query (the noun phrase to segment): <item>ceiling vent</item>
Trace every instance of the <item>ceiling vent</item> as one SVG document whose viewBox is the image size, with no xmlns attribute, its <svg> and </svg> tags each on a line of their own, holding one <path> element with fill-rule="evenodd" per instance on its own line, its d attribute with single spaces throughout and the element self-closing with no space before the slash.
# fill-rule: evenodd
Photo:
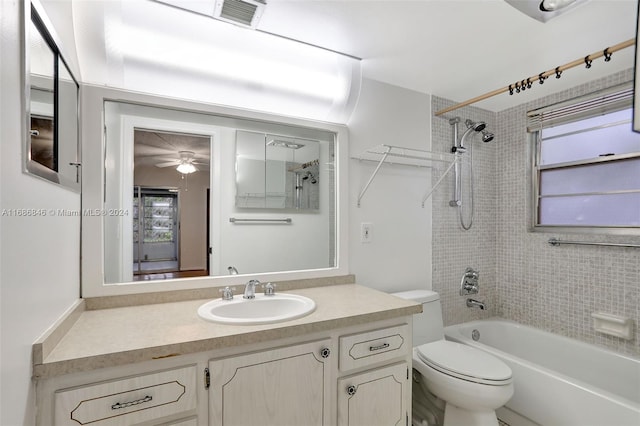
<svg viewBox="0 0 640 426">
<path fill-rule="evenodd" d="M 266 0 L 201 0 L 197 1 L 183 0 L 152 0 L 158 3 L 162 3 L 184 10 L 211 17 L 220 20 L 238 25 L 255 29 L 266 5 Z"/>
<path fill-rule="evenodd" d="M 255 28 L 262 14 L 266 4 L 265 1 L 259 0 L 222 0 L 216 2 L 214 13 L 214 17 L 221 20 L 243 26 L 248 27 Z"/>
</svg>

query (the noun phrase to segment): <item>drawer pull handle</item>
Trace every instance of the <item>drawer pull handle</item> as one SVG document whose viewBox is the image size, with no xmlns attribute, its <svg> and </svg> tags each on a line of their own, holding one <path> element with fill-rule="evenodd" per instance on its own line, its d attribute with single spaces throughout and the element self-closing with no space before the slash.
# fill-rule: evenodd
<svg viewBox="0 0 640 426">
<path fill-rule="evenodd" d="M 131 407 L 132 406 L 137 405 L 151 401 L 153 397 L 148 395 L 140 399 L 128 402 L 122 403 L 119 402 L 111 406 L 111 409 L 114 410 Z"/>
<path fill-rule="evenodd" d="M 370 346 L 369 350 L 371 351 L 371 352 L 380 350 L 388 348 L 390 345 L 389 343 L 385 343 L 377 346 Z"/>
</svg>

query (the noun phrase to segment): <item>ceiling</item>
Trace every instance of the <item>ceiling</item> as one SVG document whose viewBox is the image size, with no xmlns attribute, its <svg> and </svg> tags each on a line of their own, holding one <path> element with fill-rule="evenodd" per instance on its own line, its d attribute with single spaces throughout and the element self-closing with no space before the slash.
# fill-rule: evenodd
<svg viewBox="0 0 640 426">
<path fill-rule="evenodd" d="M 527 16 L 502 0 L 462 0 L 372 1 L 352 0 L 330 1 L 290 0 L 269 0 L 257 28 L 363 58 L 363 75 L 369 78 L 421 92 L 433 94 L 460 102 L 506 86 L 635 37 L 637 2 L 633 0 L 590 0 L 544 23 Z M 548 79 L 546 84 L 512 96 L 502 94 L 476 105 L 490 110 L 497 111 L 619 71 L 634 67 L 634 48 L 629 48 L 615 53 L 610 62 L 595 61 L 589 70 L 579 67 L 566 71 L 560 80 Z"/>
<path fill-rule="evenodd" d="M 255 32 L 275 34 L 361 58 L 363 77 L 460 102 L 509 85 L 635 37 L 637 5 L 636 0 L 586 0 L 565 13 L 543 23 L 524 14 L 503 0 L 268 0 Z M 73 0 L 73 18 L 78 61 L 84 82 L 100 85 L 122 80 L 122 72 L 115 67 L 119 63 L 107 54 L 116 40 L 107 25 L 117 9 L 125 10 L 125 3 L 155 4 L 149 0 Z M 535 84 L 534 88 L 512 96 L 503 93 L 475 105 L 486 109 L 498 111 L 633 67 L 635 49 L 631 47 L 614 53 L 611 61 L 596 60 L 590 69 L 580 66 L 566 71 L 559 80 L 550 77 L 544 85 Z M 164 5 L 176 19 L 162 23 L 144 15 L 137 21 L 165 37 L 174 37 L 177 43 L 212 46 L 234 52 L 231 38 L 205 39 L 203 31 L 181 28 L 179 19 L 189 12 Z M 183 79 L 181 83 L 198 89 L 202 76 L 194 74 L 192 79 Z M 154 69 L 170 74 L 172 68 L 158 63 Z M 233 25 L 210 18 L 211 27 Z M 185 0 L 185 4 L 210 3 L 214 0 Z M 53 5 L 60 0 L 42 0 Z M 150 68 L 140 74 L 143 81 Z M 254 70 L 258 77 L 266 70 Z M 256 103 L 261 91 L 254 91 Z"/>
</svg>

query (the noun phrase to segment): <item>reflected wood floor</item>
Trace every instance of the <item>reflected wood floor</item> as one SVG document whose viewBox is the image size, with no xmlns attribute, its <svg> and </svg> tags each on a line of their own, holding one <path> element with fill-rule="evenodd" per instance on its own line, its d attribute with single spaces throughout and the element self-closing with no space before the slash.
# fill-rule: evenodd
<svg viewBox="0 0 640 426">
<path fill-rule="evenodd" d="M 159 280 L 172 279 L 182 278 L 197 277 L 208 276 L 208 272 L 205 270 L 190 270 L 186 271 L 180 271 L 160 272 L 148 273 L 134 274 L 133 281 Z"/>
</svg>

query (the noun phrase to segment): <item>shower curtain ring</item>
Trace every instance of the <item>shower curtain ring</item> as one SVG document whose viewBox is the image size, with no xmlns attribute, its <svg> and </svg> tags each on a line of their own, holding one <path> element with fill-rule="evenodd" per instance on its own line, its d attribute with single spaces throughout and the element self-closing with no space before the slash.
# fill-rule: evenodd
<svg viewBox="0 0 640 426">
<path fill-rule="evenodd" d="M 557 79 L 561 78 L 562 71 L 559 70 L 560 67 L 559 66 L 555 68 L 556 78 Z"/>
<path fill-rule="evenodd" d="M 585 66 L 587 69 L 591 68 L 593 60 L 591 59 L 590 58 L 588 54 L 584 59 L 585 65 Z"/>
<path fill-rule="evenodd" d="M 515 86 L 516 93 L 520 93 L 521 90 L 518 81 L 517 83 L 516 81 Z"/>
<path fill-rule="evenodd" d="M 527 87 L 526 88 L 525 80 L 522 80 L 521 83 L 521 90 L 524 91 L 525 91 Z"/>
<path fill-rule="evenodd" d="M 529 88 L 531 88 L 533 83 L 532 83 L 530 78 L 527 78 L 526 82 L 527 88 L 531 89 Z"/>
<path fill-rule="evenodd" d="M 513 95 L 514 91 L 511 83 L 509 86 L 509 94 L 512 95 Z"/>
<path fill-rule="evenodd" d="M 605 58 L 604 60 L 605 62 L 609 62 L 611 59 L 612 54 L 613 53 L 609 52 L 609 48 L 606 48 L 603 52 Z"/>
<path fill-rule="evenodd" d="M 544 74 L 543 76 L 544 72 L 541 72 L 538 76 L 539 80 L 539 84 L 544 84 L 544 80 L 549 77 L 545 77 Z"/>
</svg>

